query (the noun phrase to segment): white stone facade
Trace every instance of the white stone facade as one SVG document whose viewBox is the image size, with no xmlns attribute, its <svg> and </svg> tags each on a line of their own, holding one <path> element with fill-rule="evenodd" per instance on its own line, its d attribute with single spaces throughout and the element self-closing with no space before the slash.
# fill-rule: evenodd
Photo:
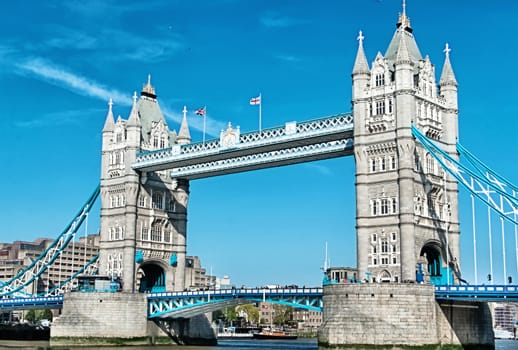
<svg viewBox="0 0 518 350">
<path fill-rule="evenodd" d="M 444 268 L 448 266 L 458 272 L 459 245 L 458 192 L 456 183 L 412 136 L 411 126 L 414 125 L 451 155 L 458 159 L 455 146 L 458 136 L 457 84 L 449 59 L 449 49 L 446 45 L 444 65 L 439 83 L 436 83 L 435 69 L 428 56 L 422 57 L 414 37 L 409 19 L 404 12 L 400 15 L 397 28 L 385 54 L 378 53 L 369 68 L 363 48 L 364 35 L 360 32 L 358 39 L 359 46 L 352 74 L 353 82 L 352 105 L 354 120 L 354 143 L 356 167 L 357 245 L 358 273 L 359 279 L 374 282 L 392 282 L 415 281 L 418 261 L 424 261 L 424 273 L 436 278 L 445 276 Z M 458 273 L 454 273 L 454 278 L 459 278 Z"/>
<path fill-rule="evenodd" d="M 161 149 L 180 143 L 189 143 L 190 139 L 185 113 L 179 134 L 170 130 L 158 104 L 154 89 L 149 81 L 144 87 L 138 100 L 135 93 L 133 107 L 127 120 L 120 118 L 114 119 L 111 101 L 103 132 L 101 179 L 101 187 L 100 274 L 121 279 L 123 291 L 129 292 L 149 290 L 153 287 L 169 291 L 185 289 L 186 223 L 189 191 L 189 181 L 172 180 L 166 170 L 142 174 L 132 169 L 131 165 L 135 160 L 137 152 Z"/>
</svg>

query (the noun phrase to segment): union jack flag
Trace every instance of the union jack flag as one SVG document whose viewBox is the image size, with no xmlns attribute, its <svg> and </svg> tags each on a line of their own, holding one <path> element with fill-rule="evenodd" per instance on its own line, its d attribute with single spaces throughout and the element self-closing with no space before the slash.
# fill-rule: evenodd
<svg viewBox="0 0 518 350">
<path fill-rule="evenodd" d="M 206 106 L 203 106 L 205 107 L 196 110 L 195 113 L 196 115 L 205 116 L 206 114 Z"/>
</svg>

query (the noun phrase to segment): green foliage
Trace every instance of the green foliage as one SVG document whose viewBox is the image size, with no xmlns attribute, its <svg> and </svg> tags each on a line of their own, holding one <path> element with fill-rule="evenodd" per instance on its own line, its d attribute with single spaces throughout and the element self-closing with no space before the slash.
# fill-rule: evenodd
<svg viewBox="0 0 518 350">
<path fill-rule="evenodd" d="M 35 310 L 29 310 L 25 315 L 25 319 L 31 322 L 34 322 L 36 319 L 36 314 Z"/>
<path fill-rule="evenodd" d="M 273 319 L 274 324 L 279 326 L 286 325 L 293 320 L 293 307 L 275 304 L 273 305 L 274 309 L 274 321 Z"/>
<path fill-rule="evenodd" d="M 227 320 L 233 321 L 237 320 L 237 313 L 235 307 L 226 307 L 223 312 L 224 315 Z"/>
<path fill-rule="evenodd" d="M 247 304 L 243 305 L 236 306 L 236 310 L 237 314 L 244 312 L 247 316 L 248 321 L 252 323 L 258 323 L 259 317 L 259 309 L 255 306 L 252 304 Z"/>
<path fill-rule="evenodd" d="M 25 315 L 25 319 L 33 323 L 35 323 L 40 320 L 46 319 L 50 321 L 52 321 L 53 316 L 51 311 L 48 309 L 42 309 L 40 310 L 29 310 Z"/>
</svg>

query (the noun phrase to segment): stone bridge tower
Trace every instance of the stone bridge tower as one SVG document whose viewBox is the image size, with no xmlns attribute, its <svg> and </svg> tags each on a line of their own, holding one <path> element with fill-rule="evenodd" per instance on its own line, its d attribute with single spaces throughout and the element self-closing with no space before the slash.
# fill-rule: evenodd
<svg viewBox="0 0 518 350">
<path fill-rule="evenodd" d="M 188 181 L 172 180 L 167 171 L 161 171 L 140 174 L 131 168 L 135 160 L 137 152 L 166 148 L 172 145 L 189 143 L 190 139 L 185 110 L 179 133 L 170 130 L 158 104 L 156 95 L 149 78 L 142 91 L 138 100 L 135 92 L 133 105 L 128 119 L 124 120 L 120 116 L 115 120 L 113 114 L 111 100 L 102 135 L 101 198 L 100 267 L 99 274 L 121 280 L 123 291 L 164 291 L 183 290 L 185 286 L 186 226 L 189 189 Z"/>
<path fill-rule="evenodd" d="M 419 263 L 423 268 L 425 277 L 437 282 L 460 277 L 458 273 L 459 245 L 458 192 L 456 183 L 412 136 L 411 126 L 414 125 L 454 157 L 458 158 L 455 145 L 458 137 L 457 83 L 449 59 L 449 49 L 446 43 L 444 63 L 438 86 L 436 82 L 435 68 L 428 56 L 422 57 L 414 36 L 404 5 L 394 35 L 384 55 L 378 52 L 370 68 L 363 48 L 364 37 L 360 31 L 358 38 L 359 45 L 352 73 L 352 104 L 354 119 L 355 160 L 356 164 L 357 252 L 359 276 L 372 282 L 395 282 L 416 281 Z M 447 267 L 452 267 L 453 275 L 449 273 Z"/>
</svg>

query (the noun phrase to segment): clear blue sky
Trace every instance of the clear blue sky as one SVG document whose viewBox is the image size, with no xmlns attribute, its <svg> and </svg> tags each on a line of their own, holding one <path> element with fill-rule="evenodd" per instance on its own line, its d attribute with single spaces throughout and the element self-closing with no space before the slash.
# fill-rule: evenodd
<svg viewBox="0 0 518 350">
<path fill-rule="evenodd" d="M 100 181 L 101 132 L 110 96 L 114 99 L 114 113 L 128 119 L 133 91 L 139 92 L 149 73 L 170 128 L 178 130 L 182 107 L 187 105 L 193 141 L 201 141 L 202 121 L 192 111 L 207 105 L 208 138 L 216 137 L 229 120 L 244 132 L 258 129 L 258 109 L 247 102 L 262 92 L 263 128 L 278 126 L 293 120 L 302 121 L 350 110 L 352 66 L 356 55 L 358 30 L 363 30 L 365 50 L 369 61 L 388 47 L 401 7 L 401 0 L 327 1 L 274 0 L 266 1 L 223 0 L 199 1 L 36 1 L 8 2 L 0 16 L 0 96 L 1 114 L 0 143 L 2 150 L 0 218 L 0 241 L 27 240 L 57 236 Z M 218 276 L 229 275 L 236 285 L 286 284 L 317 285 L 320 281 L 326 240 L 329 244 L 329 257 L 333 266 L 356 266 L 354 160 L 350 157 L 253 172 L 192 181 L 188 219 L 188 254 L 200 256 L 204 266 Z M 407 1 L 407 10 L 421 53 L 430 56 L 438 77 L 443 65 L 445 42 L 450 43 L 452 64 L 459 84 L 460 125 L 461 143 L 516 184 L 516 146 L 518 71 L 515 67 L 518 3 L 511 1 Z M 470 199 L 462 194 L 461 211 L 462 233 L 462 263 L 465 277 L 473 281 Z M 507 228 L 508 272 L 517 278 L 513 230 Z M 501 241 L 495 241 L 495 271 L 501 267 Z M 480 231 L 479 258 L 488 252 Z M 90 233 L 97 230 L 98 210 L 90 224 Z M 479 262 L 479 281 L 489 270 Z"/>
</svg>

